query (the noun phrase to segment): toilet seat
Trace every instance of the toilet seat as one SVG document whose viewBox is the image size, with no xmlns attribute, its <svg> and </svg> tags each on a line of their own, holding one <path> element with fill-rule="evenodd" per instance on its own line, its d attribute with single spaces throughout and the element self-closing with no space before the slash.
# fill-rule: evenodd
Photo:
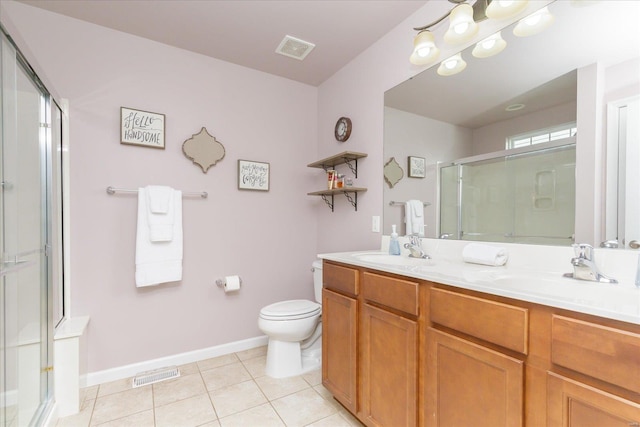
<svg viewBox="0 0 640 427">
<path fill-rule="evenodd" d="M 307 300 L 289 300 L 275 303 L 262 308 L 260 312 L 260 317 L 266 320 L 280 321 L 284 321 L 300 319 L 317 316 L 321 313 L 321 305 L 317 303 Z"/>
</svg>

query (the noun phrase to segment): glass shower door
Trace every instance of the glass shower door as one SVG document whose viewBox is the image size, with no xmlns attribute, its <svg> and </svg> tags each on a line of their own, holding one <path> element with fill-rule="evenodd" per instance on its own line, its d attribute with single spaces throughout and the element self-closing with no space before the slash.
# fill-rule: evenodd
<svg viewBox="0 0 640 427">
<path fill-rule="evenodd" d="M 2 103 L 0 153 L 0 307 L 1 311 L 0 344 L 0 426 L 23 426 L 40 424 L 50 401 L 52 385 L 51 364 L 52 331 L 50 319 L 49 296 L 48 234 L 49 226 L 48 216 L 50 147 L 48 141 L 48 95 L 36 82 L 30 70 L 20 59 L 15 49 L 3 33 L 2 38 L 2 93 Z"/>
<path fill-rule="evenodd" d="M 504 158 L 494 158 L 486 160 L 476 161 L 460 165 L 461 185 L 460 209 L 461 235 L 462 240 L 506 242 L 508 232 L 513 229 L 513 222 L 512 189 L 507 173 L 507 166 Z"/>
</svg>

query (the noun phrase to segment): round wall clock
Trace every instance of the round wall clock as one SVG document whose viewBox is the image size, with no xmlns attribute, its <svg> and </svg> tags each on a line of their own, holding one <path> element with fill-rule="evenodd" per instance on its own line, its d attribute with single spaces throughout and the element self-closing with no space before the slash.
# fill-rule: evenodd
<svg viewBox="0 0 640 427">
<path fill-rule="evenodd" d="M 336 140 L 341 142 L 345 142 L 350 136 L 351 131 L 352 127 L 352 121 L 347 117 L 341 117 L 336 123 L 334 133 Z"/>
</svg>

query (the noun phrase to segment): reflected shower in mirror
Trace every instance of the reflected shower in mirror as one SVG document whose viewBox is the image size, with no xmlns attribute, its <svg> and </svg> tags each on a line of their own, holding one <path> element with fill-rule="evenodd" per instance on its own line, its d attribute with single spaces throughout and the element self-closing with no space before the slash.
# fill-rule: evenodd
<svg viewBox="0 0 640 427">
<path fill-rule="evenodd" d="M 461 73 L 449 76 L 437 75 L 437 64 L 385 93 L 384 159 L 395 157 L 402 166 L 410 156 L 426 158 L 426 178 L 407 177 L 392 188 L 385 186 L 383 199 L 384 233 L 388 234 L 392 224 L 403 224 L 403 206 L 389 205 L 389 200 L 400 201 L 415 199 L 432 204 L 425 209 L 426 237 L 436 237 L 445 234 L 464 239 L 564 245 L 572 243 L 572 238 L 584 221 L 573 220 L 583 213 L 584 194 L 572 187 L 570 170 L 575 167 L 579 184 L 581 170 L 593 172 L 595 162 L 605 162 L 606 111 L 608 103 L 640 93 L 640 33 L 636 30 L 640 13 L 640 2 L 618 1 L 585 2 L 575 1 L 555 1 L 548 6 L 555 19 L 554 24 L 543 32 L 529 37 L 518 37 L 513 34 L 514 24 L 502 29 L 501 34 L 507 47 L 497 55 L 486 58 L 472 57 L 473 46 L 460 53 L 468 66 Z M 507 171 L 516 153 L 519 176 L 502 175 L 490 186 L 480 188 L 477 183 L 465 182 L 464 170 L 461 182 L 459 169 L 439 173 L 443 166 L 492 161 Z M 510 210 L 511 217 L 500 221 L 511 227 L 496 231 L 490 223 L 481 226 L 473 221 L 497 215 L 482 207 L 507 198 L 500 212 L 501 219 Z M 446 191 L 441 185 L 447 176 L 455 181 L 457 192 Z M 496 186 L 495 182 L 522 183 L 512 189 Z M 587 71 L 595 67 L 599 70 L 596 82 Z M 565 226 L 547 235 L 551 223 Z M 542 149 L 540 156 L 527 155 L 523 153 Z M 605 213 L 602 206 L 602 213 L 590 222 L 603 220 Z M 590 163 L 581 153 L 592 152 Z M 525 166 L 522 160 L 538 159 Z M 514 208 L 516 200 L 526 206 Z M 457 226 L 451 230 L 446 221 Z M 487 233 L 482 237 L 471 233 Z M 548 141 L 537 144 L 543 137 Z M 467 199 L 476 203 L 468 206 Z"/>
</svg>

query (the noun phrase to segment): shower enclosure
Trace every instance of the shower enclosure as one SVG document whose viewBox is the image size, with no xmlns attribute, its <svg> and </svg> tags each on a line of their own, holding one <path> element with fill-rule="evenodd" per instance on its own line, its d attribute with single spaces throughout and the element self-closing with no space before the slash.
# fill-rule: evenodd
<svg viewBox="0 0 640 427">
<path fill-rule="evenodd" d="M 2 28 L 0 52 L 1 107 L 0 122 L 0 400 L 0 426 L 22 426 L 42 424 L 52 406 L 52 351 L 54 320 L 53 312 L 62 313 L 60 288 L 52 286 L 61 280 L 60 240 L 53 234 L 61 214 L 57 209 L 59 193 L 59 180 L 60 154 L 56 149 L 61 138 L 61 110 L 53 103 L 50 95 Z"/>
<path fill-rule="evenodd" d="M 553 245 L 570 245 L 574 238 L 575 210 L 575 139 L 571 138 L 541 149 L 525 152 L 519 151 L 494 153 L 461 160 L 440 168 L 440 237 L 453 239 Z"/>
</svg>

